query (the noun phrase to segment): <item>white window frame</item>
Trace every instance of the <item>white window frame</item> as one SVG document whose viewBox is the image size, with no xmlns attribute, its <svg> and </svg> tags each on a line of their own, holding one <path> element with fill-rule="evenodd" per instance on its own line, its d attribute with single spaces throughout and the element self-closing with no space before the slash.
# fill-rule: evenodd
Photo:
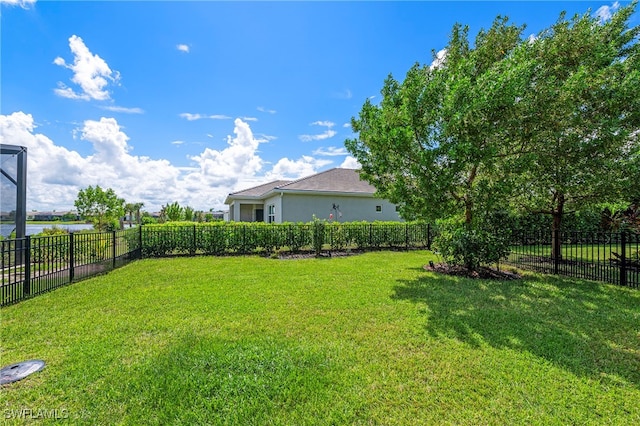
<svg viewBox="0 0 640 426">
<path fill-rule="evenodd" d="M 275 216 L 276 208 L 275 204 L 269 204 L 268 207 L 267 222 L 270 223 L 274 223 L 275 221 Z"/>
</svg>

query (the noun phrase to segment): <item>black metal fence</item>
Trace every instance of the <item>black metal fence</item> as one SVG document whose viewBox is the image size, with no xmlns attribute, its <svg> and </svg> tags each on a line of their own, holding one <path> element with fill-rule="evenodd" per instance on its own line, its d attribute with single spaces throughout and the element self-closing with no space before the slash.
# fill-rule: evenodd
<svg viewBox="0 0 640 426">
<path fill-rule="evenodd" d="M 273 253 L 282 250 L 294 252 L 309 251 L 318 254 L 324 251 L 390 249 L 430 248 L 435 231 L 429 224 L 415 223 L 329 223 L 319 222 L 306 224 L 258 224 L 224 223 L 208 225 L 145 226 L 119 231 L 100 233 L 72 233 L 61 235 L 27 237 L 0 241 L 1 273 L 0 306 L 4 306 L 113 269 L 136 259 L 147 257 L 190 255 L 227 255 Z M 558 232 L 555 240 L 551 232 L 523 232 L 514 236 L 511 251 L 504 264 L 540 272 L 603 281 L 640 289 L 640 235 L 628 232 L 612 233 Z M 552 250 L 553 241 L 561 242 L 556 250 Z"/>
<path fill-rule="evenodd" d="M 551 231 L 524 232 L 514 235 L 510 256 L 503 263 L 521 268 L 549 274 L 554 274 L 600 281 L 636 288 L 640 288 L 640 234 L 628 232 L 574 232 L 568 231 L 556 232 L 555 237 Z"/>
<path fill-rule="evenodd" d="M 213 255 L 221 255 L 271 253 L 281 250 L 294 252 L 312 251 L 318 254 L 323 251 L 336 251 L 348 249 L 368 250 L 386 248 L 407 248 L 430 247 L 433 236 L 433 230 L 430 225 L 421 223 L 317 223 L 298 224 L 227 223 L 207 225 L 144 226 L 141 231 L 142 257 L 149 257 L 204 254 Z"/>
<path fill-rule="evenodd" d="M 7 305 L 60 287 L 76 281 L 108 271 L 141 257 L 140 230 L 134 228 L 126 230 L 100 233 L 71 233 L 62 235 L 42 236 L 28 236 L 24 238 L 0 241 L 1 265 L 0 306 Z"/>
<path fill-rule="evenodd" d="M 48 236 L 38 236 L 0 241 L 1 268 L 0 306 L 5 306 L 91 276 L 106 272 L 133 260 L 145 257 L 192 255 L 230 255 L 263 253 L 272 253 L 281 249 L 294 252 L 309 251 L 321 252 L 349 249 L 366 249 L 430 247 L 433 231 L 429 225 L 413 223 L 352 223 L 344 224 L 319 222 L 308 224 L 295 224 L 233 223 L 145 226 L 119 231 L 100 233 L 93 232 L 87 233 L 82 232 Z"/>
</svg>

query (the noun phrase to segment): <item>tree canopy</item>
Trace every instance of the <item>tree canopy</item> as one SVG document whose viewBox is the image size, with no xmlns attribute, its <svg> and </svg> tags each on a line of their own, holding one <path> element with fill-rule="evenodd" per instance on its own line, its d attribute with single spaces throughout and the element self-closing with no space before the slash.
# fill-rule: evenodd
<svg viewBox="0 0 640 426">
<path fill-rule="evenodd" d="M 361 176 L 375 186 L 380 195 L 399 205 L 404 218 L 438 219 L 458 216 L 469 228 L 477 221 L 485 221 L 487 212 L 517 208 L 553 215 L 556 230 L 567 210 L 638 194 L 640 107 L 640 56 L 638 38 L 640 27 L 629 28 L 629 22 L 638 2 L 634 1 L 604 22 L 588 13 L 567 19 L 563 13 L 554 25 L 534 37 L 522 39 L 523 27 L 509 24 L 508 18 L 497 17 L 490 28 L 479 32 L 472 45 L 469 41 L 467 27 L 455 24 L 443 57 L 428 65 L 414 64 L 401 83 L 389 75 L 381 89 L 382 99 L 378 106 L 367 100 L 351 125 L 358 138 L 345 141 L 346 148 L 362 165 Z"/>
<path fill-rule="evenodd" d="M 109 188 L 104 190 L 98 185 L 94 186 L 90 186 L 79 191 L 77 198 L 74 204 L 77 209 L 80 216 L 93 222 L 95 229 L 103 231 L 115 228 L 114 222 L 117 221 L 124 216 L 124 209 L 125 201 L 117 196 L 113 189 Z"/>
<path fill-rule="evenodd" d="M 361 176 L 373 184 L 380 195 L 399 205 L 402 215 L 407 218 L 436 219 L 464 211 L 466 223 L 472 222 L 475 211 L 495 203 L 499 195 L 506 192 L 508 181 L 495 179 L 492 173 L 496 168 L 496 164 L 509 148 L 503 142 L 504 123 L 511 118 L 508 110 L 518 95 L 520 80 L 509 77 L 524 71 L 520 69 L 504 69 L 501 75 L 495 70 L 520 42 L 523 28 L 509 24 L 507 18 L 498 17 L 489 30 L 480 32 L 475 39 L 474 47 L 470 46 L 467 27 L 456 25 L 453 29 L 443 62 L 432 66 L 416 64 L 409 70 L 402 84 L 390 75 L 384 83 L 380 105 L 366 101 L 358 118 L 352 118 L 352 126 L 359 138 L 345 141 L 346 147 L 362 165 Z"/>
<path fill-rule="evenodd" d="M 637 192 L 638 181 L 637 166 L 633 164 L 638 154 L 638 130 L 640 126 L 640 70 L 638 37 L 640 26 L 628 29 L 629 19 L 636 6 L 635 2 L 613 14 L 609 21 L 603 23 L 588 13 L 566 20 L 563 15 L 552 27 L 544 31 L 533 41 L 525 44 L 524 60 L 533 71 L 528 82 L 528 87 L 521 99 L 523 113 L 518 115 L 518 123 L 510 137 L 523 149 L 516 169 L 518 182 L 517 203 L 528 210 L 553 215 L 555 229 L 559 229 L 564 214 L 568 211 L 575 211 L 590 204 L 619 201 L 633 191 Z"/>
</svg>

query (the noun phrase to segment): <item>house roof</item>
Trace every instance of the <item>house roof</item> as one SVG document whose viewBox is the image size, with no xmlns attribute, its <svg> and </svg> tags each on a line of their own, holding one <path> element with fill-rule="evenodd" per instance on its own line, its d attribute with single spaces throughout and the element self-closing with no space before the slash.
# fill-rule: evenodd
<svg viewBox="0 0 640 426">
<path fill-rule="evenodd" d="M 242 198 L 243 197 L 259 198 L 264 196 L 276 188 L 280 186 L 292 182 L 289 180 L 279 180 L 271 182 L 265 184 L 253 187 L 243 190 L 231 193 L 228 195 L 230 196 Z"/>
<path fill-rule="evenodd" d="M 373 195 L 375 192 L 375 187 L 360 179 L 358 171 L 353 169 L 335 168 L 293 181 L 281 180 L 275 181 L 240 191 L 229 194 L 225 203 L 228 204 L 231 198 L 265 198 L 270 192 L 332 192 L 354 194 L 368 194 Z"/>
<path fill-rule="evenodd" d="M 279 190 L 313 191 L 324 192 L 335 192 L 356 193 L 371 194 L 375 193 L 375 187 L 360 179 L 358 171 L 353 169 L 335 168 L 288 183 L 277 188 Z"/>
</svg>

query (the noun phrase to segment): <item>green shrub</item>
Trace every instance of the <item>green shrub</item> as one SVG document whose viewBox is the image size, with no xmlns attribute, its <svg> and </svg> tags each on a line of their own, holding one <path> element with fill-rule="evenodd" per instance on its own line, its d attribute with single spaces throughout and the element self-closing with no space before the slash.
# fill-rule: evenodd
<svg viewBox="0 0 640 426">
<path fill-rule="evenodd" d="M 313 234 L 312 243 L 313 249 L 316 255 L 316 256 L 320 256 L 324 244 L 325 238 L 325 230 L 326 224 L 325 220 L 318 219 L 314 214 L 313 223 Z"/>
<path fill-rule="evenodd" d="M 463 266 L 470 270 L 476 270 L 481 266 L 499 262 L 509 254 L 509 244 L 510 236 L 506 233 L 499 233 L 481 226 L 465 224 L 457 219 L 438 221 L 439 232 L 433 242 L 433 246 L 448 264 Z"/>
</svg>

